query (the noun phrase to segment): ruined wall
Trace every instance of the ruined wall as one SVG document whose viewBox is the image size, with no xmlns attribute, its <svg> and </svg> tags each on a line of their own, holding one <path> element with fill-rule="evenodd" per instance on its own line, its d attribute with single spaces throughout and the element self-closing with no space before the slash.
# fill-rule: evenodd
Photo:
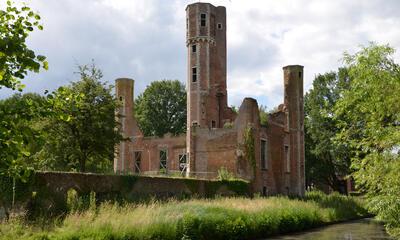
<svg viewBox="0 0 400 240">
<path fill-rule="evenodd" d="M 252 181 L 254 186 L 258 185 L 259 178 L 257 169 L 260 167 L 260 159 L 258 154 L 260 150 L 259 151 L 260 126 L 261 128 L 260 122 L 258 105 L 256 100 L 252 98 L 245 98 L 239 108 L 239 111 L 234 123 L 234 126 L 237 132 L 237 136 L 238 152 L 240 153 L 238 157 L 238 166 L 237 173 L 241 178 Z M 246 141 L 245 136 L 247 131 L 251 130 L 251 134 L 254 142 L 254 148 L 251 153 L 247 148 L 250 147 L 245 143 Z M 254 157 L 254 163 L 249 157 L 249 153 Z"/>
<path fill-rule="evenodd" d="M 60 212 L 66 210 L 66 206 L 67 192 L 73 188 L 79 196 L 86 197 L 92 192 L 96 192 L 96 199 L 98 203 L 102 201 L 111 200 L 130 202 L 140 201 L 154 197 L 160 199 L 173 197 L 180 198 L 193 196 L 202 197 L 213 197 L 217 195 L 226 196 L 232 196 L 236 195 L 249 196 L 252 194 L 249 187 L 249 184 L 243 181 L 218 181 L 175 178 L 152 177 L 128 175 L 109 175 L 82 173 L 58 172 L 37 172 L 25 183 L 17 183 L 17 205 L 34 211 L 36 210 L 45 211 L 41 214 L 48 214 Z M 0 186 L 1 193 L 11 193 L 12 184 Z"/>
<path fill-rule="evenodd" d="M 285 131 L 285 114 L 280 111 L 269 115 L 267 127 L 263 128 L 262 131 L 261 138 L 266 140 L 268 149 L 267 162 L 267 169 L 260 169 L 262 177 L 262 190 L 266 195 L 279 193 L 283 194 L 287 194 L 285 183 L 284 157 L 283 151 L 286 137 L 287 133 Z"/>
<path fill-rule="evenodd" d="M 235 129 L 213 129 L 197 127 L 193 129 L 193 142 L 195 147 L 194 152 L 194 157 L 196 160 L 194 166 L 191 170 L 190 176 L 193 176 L 203 178 L 216 178 L 219 170 L 224 167 L 231 173 L 236 173 L 236 160 L 237 138 L 237 133 Z"/>
<path fill-rule="evenodd" d="M 161 138 L 155 137 L 150 137 L 138 138 L 131 142 L 129 150 L 131 156 L 129 165 L 132 172 L 135 172 L 144 174 L 155 174 L 159 173 L 161 169 L 160 166 L 160 151 L 166 151 L 166 171 L 180 172 L 179 160 L 179 156 L 186 153 L 186 135 L 174 136 L 167 134 Z M 139 151 L 141 155 L 140 163 L 139 165 L 137 159 L 135 159 L 135 155 Z M 138 172 L 135 168 L 137 165 L 141 170 Z"/>
</svg>

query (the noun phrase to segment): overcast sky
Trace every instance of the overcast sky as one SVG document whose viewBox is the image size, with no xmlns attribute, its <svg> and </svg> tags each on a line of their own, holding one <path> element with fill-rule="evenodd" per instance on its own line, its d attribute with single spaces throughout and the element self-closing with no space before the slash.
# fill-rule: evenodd
<svg viewBox="0 0 400 240">
<path fill-rule="evenodd" d="M 400 51 L 400 0 L 361 0 L 357 1 L 343 0 L 305 0 L 287 1 L 265 0 L 209 0 L 211 4 L 225 6 L 227 10 L 228 72 L 228 97 L 230 105 L 240 105 L 243 98 L 249 96 L 271 109 L 283 101 L 283 79 L 282 67 L 286 65 L 299 64 L 304 66 L 305 76 L 305 90 L 309 89 L 315 75 L 337 69 L 340 64 L 343 51 L 355 52 L 360 44 L 366 45 L 371 41 L 389 44 Z M 135 97 L 152 81 L 163 79 L 177 79 L 186 83 L 185 9 L 186 5 L 195 1 L 179 0 L 32 0 L 27 3 L 42 16 L 44 31 L 36 31 L 29 37 L 29 46 L 38 53 L 48 57 L 49 69 L 38 74 L 30 74 L 24 82 L 27 86 L 26 90 L 42 93 L 47 89 L 52 90 L 78 78 L 73 74 L 76 70 L 76 65 L 90 63 L 92 58 L 104 74 L 104 80 L 112 84 L 117 77 L 127 77 L 135 79 Z M 0 92 L 1 99 L 13 93 L 3 88 Z M 396 52 L 396 59 L 398 63 L 400 54 Z"/>
</svg>

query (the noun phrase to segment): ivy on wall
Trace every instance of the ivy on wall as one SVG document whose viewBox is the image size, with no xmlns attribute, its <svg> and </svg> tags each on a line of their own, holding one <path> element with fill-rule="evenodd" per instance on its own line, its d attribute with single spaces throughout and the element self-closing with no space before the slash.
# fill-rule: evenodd
<svg viewBox="0 0 400 240">
<path fill-rule="evenodd" d="M 246 158 L 249 162 L 253 170 L 254 177 L 255 177 L 256 169 L 255 147 L 255 139 L 254 134 L 253 127 L 252 127 L 248 125 L 245 129 L 244 134 L 244 146 L 245 156 Z"/>
</svg>

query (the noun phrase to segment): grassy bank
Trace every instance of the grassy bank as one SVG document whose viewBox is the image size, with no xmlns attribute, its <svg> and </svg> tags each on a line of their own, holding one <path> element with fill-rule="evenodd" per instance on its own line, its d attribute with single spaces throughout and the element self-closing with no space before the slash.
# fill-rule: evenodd
<svg viewBox="0 0 400 240">
<path fill-rule="evenodd" d="M 110 204 L 103 204 L 97 208 L 80 212 L 71 213 L 50 228 L 46 223 L 30 225 L 25 223 L 13 221 L 2 224 L 0 228 L 0 238 L 5 239 L 137 239 L 254 239 L 276 234 L 302 230 L 322 225 L 331 222 L 355 218 L 368 214 L 358 199 L 333 194 L 328 196 L 318 192 L 311 192 L 303 199 L 291 199 L 284 197 L 256 198 L 252 199 L 244 198 L 221 198 L 210 200 L 203 199 L 183 201 L 155 202 L 139 205 L 129 205 L 121 206 Z"/>
</svg>

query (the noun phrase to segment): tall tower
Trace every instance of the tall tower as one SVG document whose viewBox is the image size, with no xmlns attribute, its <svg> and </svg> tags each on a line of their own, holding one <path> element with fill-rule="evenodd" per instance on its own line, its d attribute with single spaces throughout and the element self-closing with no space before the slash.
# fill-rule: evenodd
<svg viewBox="0 0 400 240">
<path fill-rule="evenodd" d="M 187 95 L 187 140 L 186 142 L 189 162 L 188 173 L 195 171 L 195 134 L 192 134 L 196 127 L 221 128 L 226 121 L 231 121 L 231 109 L 227 108 L 226 61 L 226 8 L 220 6 L 216 7 L 211 4 L 197 2 L 186 7 L 186 24 L 187 28 L 186 37 L 187 52 L 188 56 Z"/>
<path fill-rule="evenodd" d="M 188 113 L 187 123 L 188 127 L 195 125 L 202 127 L 218 128 L 223 127 L 224 121 L 226 117 L 224 113 L 227 109 L 226 70 L 226 11 L 225 7 L 216 7 L 208 3 L 195 3 L 187 6 L 186 10 L 187 32 L 187 40 L 186 42 L 188 53 L 187 101 Z"/>
<path fill-rule="evenodd" d="M 124 139 L 120 143 L 116 145 L 115 149 L 114 166 L 114 172 L 124 172 L 128 171 L 129 161 L 131 161 L 130 156 L 128 144 L 129 140 L 141 135 L 141 133 L 139 129 L 136 121 L 133 116 L 133 111 L 134 103 L 133 99 L 134 95 L 134 80 L 126 78 L 119 78 L 115 80 L 116 96 L 119 101 L 120 105 L 116 112 L 116 118 L 119 124 L 121 134 Z"/>
<path fill-rule="evenodd" d="M 288 159 L 285 160 L 291 159 L 289 164 L 285 166 L 286 172 L 290 173 L 288 181 L 290 184 L 290 192 L 301 196 L 304 195 L 305 187 L 305 177 L 304 154 L 304 113 L 303 90 L 303 66 L 297 65 L 283 66 L 284 76 L 284 105 L 286 109 L 286 129 L 289 134 L 289 146 L 285 146 L 285 155 L 288 154 Z"/>
</svg>

